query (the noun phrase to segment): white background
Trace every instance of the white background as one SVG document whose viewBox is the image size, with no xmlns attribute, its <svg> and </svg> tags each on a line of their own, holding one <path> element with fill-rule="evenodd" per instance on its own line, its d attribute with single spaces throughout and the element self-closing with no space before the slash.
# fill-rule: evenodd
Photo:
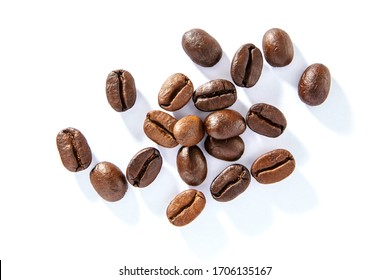
<svg viewBox="0 0 390 280">
<path fill-rule="evenodd" d="M 385 1 L 237 1 L 15 1 L 0 1 L 0 118 L 1 122 L 0 155 L 0 255 L 3 279 L 163 279 L 159 277 L 118 276 L 122 267 L 167 268 L 171 267 L 208 269 L 210 274 L 196 279 L 227 279 L 210 275 L 214 266 L 273 266 L 272 273 L 266 279 L 389 279 L 390 241 L 389 217 L 390 207 L 388 114 L 389 110 L 389 21 Z M 167 77 L 176 72 L 185 73 L 196 86 L 215 78 L 230 78 L 230 62 L 236 50 L 244 43 L 253 43 L 260 47 L 263 34 L 272 27 L 279 27 L 288 32 L 295 46 L 295 58 L 290 66 L 279 69 L 272 68 L 265 61 L 262 75 L 257 85 L 250 89 L 238 89 L 239 101 L 232 107 L 244 115 L 251 104 L 265 102 L 276 106 L 285 113 L 288 123 L 285 133 L 276 140 L 260 136 L 247 129 L 243 136 L 246 146 L 245 154 L 238 162 L 248 166 L 261 154 L 276 148 L 287 148 L 296 157 L 297 167 L 291 176 L 276 185 L 260 185 L 254 179 L 245 193 L 229 203 L 218 203 L 209 195 L 210 182 L 228 163 L 207 156 L 209 171 L 205 182 L 197 188 L 206 194 L 207 207 L 194 222 L 183 228 L 172 227 L 165 215 L 166 206 L 177 193 L 189 187 L 177 175 L 175 159 L 178 147 L 171 149 L 159 148 L 165 160 L 162 171 L 154 183 L 145 189 L 135 189 L 131 185 L 124 199 L 116 203 L 105 202 L 95 192 L 89 182 L 89 171 L 98 161 L 111 161 L 124 170 L 132 156 L 142 148 L 156 145 L 143 134 L 142 125 L 146 112 L 158 108 L 157 93 Z M 62 167 L 55 140 L 58 131 L 70 126 L 78 128 L 88 139 L 94 158 L 88 170 L 74 174 Z M 184 32 L 195 27 L 203 28 L 218 40 L 224 51 L 223 58 L 214 68 L 206 69 L 195 65 L 182 50 L 181 37 Z M 333 75 L 330 96 L 320 107 L 307 107 L 297 96 L 297 82 L 305 67 L 317 61 L 326 64 Z M 108 105 L 105 94 L 105 80 L 109 72 L 119 68 L 128 69 L 135 78 L 138 96 L 135 106 L 127 112 L 117 113 Z M 178 118 L 190 113 L 198 113 L 191 102 L 173 115 Z M 236 276 L 235 279 L 259 279 L 252 277 Z M 165 279 L 187 279 L 184 275 Z"/>
</svg>

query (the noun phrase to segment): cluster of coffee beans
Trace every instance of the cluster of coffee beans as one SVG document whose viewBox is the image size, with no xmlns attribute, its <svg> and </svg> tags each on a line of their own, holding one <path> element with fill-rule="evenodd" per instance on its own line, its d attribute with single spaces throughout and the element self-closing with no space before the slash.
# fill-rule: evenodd
<svg viewBox="0 0 390 280">
<path fill-rule="evenodd" d="M 250 107 L 245 118 L 238 112 L 229 108 L 237 99 L 236 86 L 249 88 L 254 86 L 259 80 L 263 67 L 263 53 L 253 44 L 249 43 L 241 46 L 232 59 L 230 72 L 233 83 L 224 79 L 217 79 L 206 82 L 195 89 L 190 79 L 182 73 L 176 73 L 168 77 L 158 93 L 158 103 L 162 110 L 153 110 L 147 113 L 143 126 L 144 134 L 161 147 L 172 148 L 181 145 L 176 160 L 178 173 L 184 182 L 191 186 L 199 186 L 207 177 L 207 160 L 201 149 L 197 146 L 205 136 L 204 148 L 211 156 L 224 161 L 238 161 L 246 148 L 244 142 L 240 136 L 248 127 L 254 132 L 264 136 L 274 138 L 280 136 L 286 128 L 287 124 L 286 118 L 279 109 L 269 104 L 259 103 Z M 250 168 L 238 163 L 229 165 L 217 175 L 210 185 L 210 193 L 215 200 L 225 202 L 232 200 L 245 191 L 249 185 L 252 177 L 261 184 L 269 184 L 278 182 L 289 176 L 295 170 L 295 159 L 289 151 L 284 149 L 275 149 L 258 157 Z M 105 161 L 99 163 L 90 171 L 90 182 L 98 194 L 104 199 L 111 202 L 117 201 L 125 196 L 129 183 L 135 187 L 143 188 L 151 184 L 159 174 L 164 160 L 157 148 L 147 147 L 136 153 L 129 163 L 125 174 L 113 163 Z M 87 141 L 83 134 L 75 128 L 66 128 L 57 134 L 57 146 L 63 165 L 73 173 L 86 169 L 92 161 L 92 153 Z M 194 63 L 204 67 L 213 67 L 222 58 L 222 49 L 217 40 L 205 31 L 200 29 L 192 29 L 182 35 L 182 46 L 185 52 Z M 322 64 L 311 64 L 303 73 L 298 85 L 298 93 L 301 100 L 310 106 L 322 104 L 328 96 L 331 78 L 328 68 Z M 127 70 L 116 70 L 109 73 L 106 82 L 106 93 L 108 102 L 115 111 L 122 112 L 132 108 L 136 101 L 136 88 L 133 76 Z M 166 214 L 169 221 L 176 226 L 183 226 L 194 220 L 204 209 L 206 202 L 204 194 L 200 190 L 188 189 L 174 197 L 167 207 Z M 268 64 L 274 67 L 284 67 L 292 62 L 294 55 L 294 47 L 289 35 L 281 29 L 273 28 L 264 33 L 262 45 L 264 57 Z M 192 100 L 195 107 L 201 111 L 210 112 L 203 121 L 198 115 L 188 115 L 178 119 L 167 113 L 180 109 Z"/>
</svg>

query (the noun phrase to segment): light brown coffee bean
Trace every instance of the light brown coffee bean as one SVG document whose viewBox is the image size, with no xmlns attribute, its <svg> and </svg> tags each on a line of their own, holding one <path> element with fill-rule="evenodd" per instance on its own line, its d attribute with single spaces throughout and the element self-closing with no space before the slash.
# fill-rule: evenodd
<svg viewBox="0 0 390 280">
<path fill-rule="evenodd" d="M 127 71 L 122 69 L 121 69 L 110 72 L 106 80 L 106 93 L 107 99 L 112 108 L 116 111 L 121 112 L 125 111 L 131 108 L 135 103 L 137 94 L 136 93 L 136 88 L 133 76 Z"/>
<path fill-rule="evenodd" d="M 294 47 L 292 42 L 287 32 L 281 29 L 277 28 L 272 28 L 265 33 L 263 37 L 262 43 L 264 56 L 266 61 L 272 66 L 277 67 L 281 67 L 289 65 L 293 59 L 294 55 Z"/>
<path fill-rule="evenodd" d="M 193 146 L 199 143 L 203 139 L 205 132 L 203 122 L 198 116 L 194 115 L 187 115 L 176 122 L 173 129 L 173 135 L 178 143 L 184 146 Z"/>
<path fill-rule="evenodd" d="M 176 73 L 170 76 L 169 76 L 162 86 L 159 92 L 158 97 L 158 103 L 160 107 L 168 111 L 175 111 L 180 109 L 186 105 L 191 98 L 193 93 L 194 89 L 193 85 L 191 81 L 188 77 L 181 73 Z"/>
<path fill-rule="evenodd" d="M 164 147 L 172 148 L 178 145 L 178 143 L 175 138 L 173 134 L 173 128 L 177 121 L 174 117 L 162 111 L 158 110 L 153 110 L 148 113 L 144 122 L 144 127 L 143 125 L 144 132 L 146 136 L 156 143 Z"/>
</svg>

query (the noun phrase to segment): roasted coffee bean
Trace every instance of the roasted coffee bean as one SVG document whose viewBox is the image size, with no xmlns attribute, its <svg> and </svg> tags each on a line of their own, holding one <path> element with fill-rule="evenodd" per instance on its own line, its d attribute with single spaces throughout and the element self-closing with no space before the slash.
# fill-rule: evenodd
<svg viewBox="0 0 390 280">
<path fill-rule="evenodd" d="M 242 134 L 246 128 L 246 124 L 245 120 L 240 113 L 234 110 L 228 109 L 224 109 L 222 110 L 216 111 L 210 114 L 205 118 L 204 122 L 206 133 L 210 136 L 216 139 L 227 139 Z"/>
<path fill-rule="evenodd" d="M 133 76 L 129 72 L 121 69 L 110 72 L 107 78 L 106 83 L 106 94 L 108 101 L 111 106 L 115 111 L 122 112 L 127 110 L 131 108 L 135 104 L 136 98 L 136 88 Z"/>
<path fill-rule="evenodd" d="M 205 179 L 207 175 L 207 162 L 205 157 L 201 149 L 197 146 L 192 146 L 190 147 L 181 147 L 178 152 L 177 157 L 177 169 L 179 174 L 183 181 L 189 185 L 193 186 L 197 186 L 201 184 Z"/>
<path fill-rule="evenodd" d="M 222 49 L 220 45 L 215 38 L 205 31 L 201 29 L 192 29 L 184 33 L 182 37 L 182 46 L 185 52 L 190 58 L 193 62 L 201 66 L 206 67 L 211 67 L 218 63 L 222 56 Z"/>
<path fill-rule="evenodd" d="M 207 136 L 204 144 L 205 148 L 208 153 L 216 158 L 227 161 L 236 161 L 241 157 L 245 150 L 245 146 L 244 142 L 240 136 L 236 136 L 231 138 L 219 140 L 211 137 Z"/>
<path fill-rule="evenodd" d="M 253 44 L 249 43 L 241 46 L 237 51 L 234 56 L 232 60 L 231 67 L 231 76 L 234 82 L 238 86 L 248 88 L 252 87 L 256 84 L 260 77 L 262 72 L 263 64 L 263 57 L 261 51 Z"/>
<path fill-rule="evenodd" d="M 194 90 L 193 84 L 189 78 L 183 74 L 179 73 L 172 74 L 174 75 L 169 76 L 162 86 L 159 92 L 158 97 L 158 103 L 160 107 L 168 111 L 175 111 L 180 109 L 186 105 L 191 98 Z"/>
<path fill-rule="evenodd" d="M 209 81 L 198 87 L 195 91 L 193 95 L 193 101 L 196 108 L 202 111 L 214 111 L 226 108 L 234 104 L 237 98 L 237 93 L 234 84 L 227 80 L 221 79 L 217 79 Z"/>
<path fill-rule="evenodd" d="M 279 182 L 287 177 L 294 171 L 295 167 L 295 160 L 292 154 L 288 151 L 284 149 L 277 149 L 262 155 L 255 160 L 251 167 L 251 174 L 259 183 L 268 184 Z"/>
<path fill-rule="evenodd" d="M 125 176 L 122 172 L 117 166 L 112 163 L 105 161 L 99 163 L 91 170 L 90 175 L 90 181 L 92 185 L 98 194 L 104 199 L 108 201 L 113 202 L 117 201 L 123 198 L 128 188 L 128 184 Z"/>
<path fill-rule="evenodd" d="M 293 44 L 288 34 L 283 30 L 278 28 L 274 28 L 269 30 L 265 33 L 263 37 L 262 44 L 265 60 L 272 66 L 277 67 L 281 67 L 286 66 L 292 62 L 294 54 L 294 49 Z"/>
<path fill-rule="evenodd" d="M 302 101 L 308 105 L 314 106 L 322 104 L 326 100 L 330 90 L 331 82 L 331 75 L 329 69 L 324 65 L 319 63 L 315 63 L 307 67 L 303 73 L 301 77 L 299 82 L 298 89 L 299 96 Z"/>
<path fill-rule="evenodd" d="M 159 173 L 161 169 L 163 161 L 160 153 L 157 149 L 152 147 L 148 147 L 143 149 L 136 154 L 130 161 L 127 167 L 126 172 L 126 177 L 129 183 L 135 187 L 143 188 L 151 184 L 155 179 Z"/>
<path fill-rule="evenodd" d="M 178 143 L 184 146 L 192 146 L 198 144 L 203 138 L 205 133 L 204 126 L 202 120 L 198 116 L 192 115 L 188 115 L 178 120 L 174 126 L 173 133 L 174 137 Z"/>
<path fill-rule="evenodd" d="M 89 167 L 92 160 L 92 155 L 90 147 L 86 139 L 82 133 L 78 130 L 70 127 L 62 130 L 58 133 L 56 138 L 57 148 L 59 152 L 61 160 L 65 168 L 72 172 L 76 172 L 81 171 Z"/>
<path fill-rule="evenodd" d="M 226 202 L 231 200 L 235 198 L 246 190 L 250 183 L 251 177 L 248 169 L 244 166 L 240 164 L 233 164 L 224 169 L 212 182 L 210 187 L 210 191 L 214 199 L 221 202 Z"/>
<path fill-rule="evenodd" d="M 206 200 L 204 194 L 200 191 L 192 189 L 188 189 L 178 194 L 170 203 L 167 208 L 166 213 L 168 219 L 170 223 L 176 226 L 183 226 L 188 224 L 194 220 L 203 210 L 206 204 Z"/>
<path fill-rule="evenodd" d="M 247 124 L 250 129 L 259 134 L 273 138 L 277 137 L 282 134 L 286 127 L 287 122 L 282 112 L 277 108 L 271 105 L 263 103 L 259 103 L 251 106 L 247 114 L 246 119 Z"/>
<path fill-rule="evenodd" d="M 143 128 L 146 135 L 148 137 L 153 141 L 158 144 L 164 147 L 172 148 L 178 145 L 178 143 L 173 135 L 173 130 L 174 126 L 177 121 L 174 117 L 162 111 L 157 110 L 153 110 L 148 113 L 144 122 Z"/>
</svg>

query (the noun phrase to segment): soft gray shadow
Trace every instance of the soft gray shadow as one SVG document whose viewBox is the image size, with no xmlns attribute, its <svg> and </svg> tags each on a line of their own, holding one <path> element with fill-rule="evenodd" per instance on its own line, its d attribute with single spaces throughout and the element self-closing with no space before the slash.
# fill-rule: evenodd
<svg viewBox="0 0 390 280">
<path fill-rule="evenodd" d="M 210 80 L 219 79 L 225 79 L 231 81 L 230 69 L 231 65 L 230 59 L 228 57 L 224 51 L 219 62 L 215 65 L 211 67 L 203 67 L 199 65 L 194 63 L 199 70 L 204 74 L 204 76 Z"/>
<path fill-rule="evenodd" d="M 179 145 L 173 148 L 165 148 L 160 146 L 156 148 L 160 151 L 160 153 L 163 159 L 163 165 L 166 166 L 170 166 L 170 167 L 175 169 L 176 171 L 176 161 L 178 150 L 179 150 L 181 146 Z"/>
<path fill-rule="evenodd" d="M 338 133 L 343 134 L 348 134 L 352 131 L 353 127 L 353 118 L 351 108 L 346 94 L 337 81 L 332 77 L 330 92 L 327 99 L 321 104 L 317 106 L 311 106 L 307 105 L 311 113 L 323 124 L 330 129 Z"/>
<path fill-rule="evenodd" d="M 173 175 L 170 170 L 163 166 L 159 174 L 155 180 L 148 186 L 144 188 L 139 189 L 140 194 L 145 203 L 151 211 L 153 213 L 158 216 L 161 216 L 162 213 L 165 213 L 167 207 L 172 198 L 176 196 L 179 192 L 178 182 Z"/>
<path fill-rule="evenodd" d="M 75 178 L 79 186 L 82 193 L 86 196 L 88 200 L 93 201 L 97 201 L 99 198 L 98 194 L 97 194 L 92 185 L 90 182 L 89 176 L 90 172 L 95 166 L 98 162 L 99 162 L 94 153 L 92 153 L 92 161 L 89 167 L 86 169 L 82 171 L 74 173 L 75 177 Z"/>
<path fill-rule="evenodd" d="M 301 52 L 298 47 L 294 44 L 294 56 L 292 62 L 288 65 L 284 67 L 274 67 L 272 68 L 275 74 L 283 80 L 289 83 L 292 87 L 297 88 L 298 86 L 299 81 L 302 74 L 307 67 L 308 65 Z"/>
<path fill-rule="evenodd" d="M 121 220 L 127 224 L 130 225 L 134 225 L 138 223 L 139 221 L 139 209 L 138 204 L 133 187 L 130 184 L 127 192 L 124 197 L 120 200 L 115 202 L 112 202 L 104 201 L 105 205 Z"/>
<path fill-rule="evenodd" d="M 188 246 L 197 256 L 203 259 L 213 259 L 226 247 L 228 242 L 226 233 L 218 217 L 217 212 L 219 211 L 219 207 L 214 201 L 210 201 L 211 199 L 208 193 L 204 193 L 206 198 L 206 206 L 202 213 L 190 224 L 180 228 L 181 233 Z"/>
<path fill-rule="evenodd" d="M 143 124 L 147 113 L 152 110 L 152 108 L 146 99 L 141 92 L 137 88 L 137 97 L 136 104 L 130 109 L 126 111 L 121 113 L 122 120 L 123 120 L 128 130 L 137 140 L 141 142 L 145 139 L 145 135 L 143 131 Z"/>
<path fill-rule="evenodd" d="M 245 119 L 249 109 L 249 107 L 243 103 L 240 99 L 237 99 L 235 103 L 227 109 L 231 109 L 236 111 L 240 113 L 243 117 Z"/>
</svg>

